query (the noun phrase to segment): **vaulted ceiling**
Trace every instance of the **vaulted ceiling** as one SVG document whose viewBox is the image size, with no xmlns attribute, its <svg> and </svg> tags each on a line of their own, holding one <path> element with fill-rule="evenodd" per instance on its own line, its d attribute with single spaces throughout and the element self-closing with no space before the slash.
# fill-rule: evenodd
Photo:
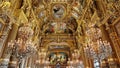
<svg viewBox="0 0 120 68">
<path fill-rule="evenodd" d="M 81 51 L 81 45 L 83 45 L 86 39 L 85 38 L 85 31 L 90 28 L 88 28 L 90 24 L 95 23 L 95 26 L 99 27 L 100 26 L 104 24 L 107 27 L 108 24 L 112 24 L 112 21 L 114 21 L 116 17 L 120 16 L 120 4 L 119 6 L 120 1 L 116 0 L 75 0 L 9 0 L 9 2 L 0 2 L 2 3 L 0 6 L 0 21 L 2 18 L 2 21 L 6 23 L 10 23 L 13 22 L 19 24 L 21 27 L 23 23 L 28 23 L 32 24 L 32 28 L 34 31 L 34 36 L 33 40 L 36 41 L 37 41 L 38 48 L 40 51 L 42 47 L 43 48 L 47 50 L 45 51 L 64 52 L 70 54 L 75 49 L 80 49 Z"/>
</svg>

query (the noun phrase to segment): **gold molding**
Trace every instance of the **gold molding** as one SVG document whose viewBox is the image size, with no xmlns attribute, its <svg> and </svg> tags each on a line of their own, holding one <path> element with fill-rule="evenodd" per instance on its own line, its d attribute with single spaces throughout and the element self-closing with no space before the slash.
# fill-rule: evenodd
<svg viewBox="0 0 120 68">
<path fill-rule="evenodd" d="M 3 19 L 0 18 L 0 22 L 3 24 L 5 24 L 5 21 L 4 23 Z"/>
<path fill-rule="evenodd" d="M 114 25 L 119 21 L 120 21 L 120 17 L 116 18 L 116 20 L 111 24 Z"/>
</svg>

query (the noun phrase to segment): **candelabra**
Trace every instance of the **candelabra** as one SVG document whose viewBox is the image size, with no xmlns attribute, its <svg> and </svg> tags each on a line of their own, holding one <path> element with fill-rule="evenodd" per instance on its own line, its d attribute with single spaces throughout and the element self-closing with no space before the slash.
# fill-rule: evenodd
<svg viewBox="0 0 120 68">
<path fill-rule="evenodd" d="M 21 65 L 20 65 L 22 61 L 23 58 L 28 57 L 36 53 L 37 50 L 34 44 L 30 38 L 31 36 L 32 38 L 33 32 L 33 31 L 30 27 L 29 25 L 24 25 L 24 26 L 19 28 L 18 33 L 18 39 L 17 39 L 14 41 L 10 40 L 12 41 L 8 43 L 8 51 L 10 51 L 14 57 L 15 55 L 16 59 L 17 57 L 19 61 L 19 68 L 21 68 Z"/>
<path fill-rule="evenodd" d="M 105 59 L 106 58 L 112 54 L 112 49 L 110 43 L 106 41 L 104 41 L 101 39 L 102 35 L 101 30 L 97 27 L 98 28 L 94 27 L 91 27 L 90 29 L 86 31 L 87 39 L 88 39 L 85 46 L 84 50 L 87 57 L 91 58 L 98 61 L 100 65 L 101 60 Z"/>
</svg>

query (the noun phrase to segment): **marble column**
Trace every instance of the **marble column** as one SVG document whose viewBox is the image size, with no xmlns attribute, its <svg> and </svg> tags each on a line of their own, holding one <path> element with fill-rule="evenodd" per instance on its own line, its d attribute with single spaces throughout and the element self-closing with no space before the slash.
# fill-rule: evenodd
<svg viewBox="0 0 120 68">
<path fill-rule="evenodd" d="M 11 40 L 15 40 L 17 35 L 19 25 L 18 24 L 14 24 L 12 30 L 13 31 L 10 33 L 15 33 L 10 35 L 10 37 L 13 38 L 8 41 L 9 43 Z M 10 59 L 9 63 L 8 68 L 12 68 L 10 67 L 15 68 L 16 68 L 17 63 L 17 60 L 16 58 L 10 55 Z M 16 62 L 16 63 L 12 63 L 15 62 Z"/>
<path fill-rule="evenodd" d="M 120 40 L 119 42 L 118 38 L 114 25 L 109 25 L 109 30 L 108 28 L 109 32 L 110 38 L 113 44 L 114 52 L 115 57 L 114 58 L 115 63 L 113 64 L 116 64 L 119 68 L 120 62 L 120 46 L 119 48 L 120 44 Z"/>
<path fill-rule="evenodd" d="M 24 64 L 25 68 L 30 68 L 26 65 L 28 65 L 29 61 L 30 58 L 28 57 L 26 57 L 25 66 Z"/>
<path fill-rule="evenodd" d="M 4 31 L 2 32 L 4 36 L 1 36 L 0 39 L 0 68 L 4 68 L 2 67 L 6 68 L 8 64 L 7 64 L 9 60 L 10 59 L 5 59 L 3 58 L 3 54 L 5 46 L 5 41 L 6 43 L 8 36 L 9 31 L 10 33 L 9 28 L 10 27 L 6 26 L 4 27 Z"/>
<path fill-rule="evenodd" d="M 84 51 L 84 47 L 82 45 L 82 51 L 81 49 L 82 53 L 82 57 L 84 65 L 84 68 L 91 68 L 90 65 L 88 57 L 86 56 Z"/>
<path fill-rule="evenodd" d="M 95 67 L 93 65 L 93 60 L 91 59 L 89 59 L 89 64 L 90 68 L 91 68 Z"/>
<path fill-rule="evenodd" d="M 115 43 L 112 44 L 109 34 L 105 27 L 105 25 L 101 25 L 100 27 L 102 34 L 102 40 L 110 42 L 111 48 L 112 46 L 112 50 L 114 53 L 113 44 Z M 115 62 L 113 60 L 112 62 L 106 61 L 107 62 L 106 65 L 107 66 L 111 68 L 116 68 L 116 66 L 115 64 L 114 66 L 110 64 Z M 112 55 L 116 55 L 112 53 L 111 56 L 108 56 L 112 58 L 115 57 Z M 107 59 L 108 59 L 108 58 L 107 57 Z"/>
<path fill-rule="evenodd" d="M 3 50 L 2 58 L 5 59 L 10 59 L 8 58 L 12 59 L 10 58 L 11 54 L 10 53 L 6 53 L 7 49 L 8 43 L 9 42 L 12 40 L 15 40 L 17 35 L 18 27 L 19 25 L 15 23 L 12 25 L 12 28 L 9 33 L 7 40 L 5 43 L 4 52 Z M 10 61 L 10 63 L 15 64 L 17 63 L 15 62 L 13 62 L 9 60 L 8 64 Z M 8 65 L 8 67 L 9 67 L 9 66 Z"/>
<path fill-rule="evenodd" d="M 32 65 L 32 57 L 29 57 L 27 61 L 27 63 L 26 67 L 29 68 L 33 68 L 31 67 Z"/>
<path fill-rule="evenodd" d="M 8 41 L 9 43 L 11 40 L 15 40 L 17 35 L 19 25 L 17 24 L 13 24 L 12 32 L 10 33 L 15 33 L 10 35 L 11 38 L 13 38 Z M 10 55 L 10 59 L 9 63 L 8 68 L 12 68 L 10 67 L 15 68 L 16 68 L 17 63 L 17 60 L 16 58 Z M 16 62 L 16 63 L 12 63 L 15 62 Z"/>
<path fill-rule="evenodd" d="M 26 58 L 22 58 L 20 64 L 20 68 L 27 68 L 25 66 L 26 60 Z"/>
</svg>

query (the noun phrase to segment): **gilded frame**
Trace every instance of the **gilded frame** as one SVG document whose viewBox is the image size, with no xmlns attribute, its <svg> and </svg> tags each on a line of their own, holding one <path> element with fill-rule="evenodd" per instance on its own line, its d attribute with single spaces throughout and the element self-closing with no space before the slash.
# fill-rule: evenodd
<svg viewBox="0 0 120 68">
<path fill-rule="evenodd" d="M 51 5 L 50 10 L 51 8 L 50 13 L 53 20 L 63 20 L 67 14 L 67 4 L 65 3 L 51 3 Z M 62 17 L 60 18 L 55 18 L 53 12 L 54 5 L 55 6 L 60 6 L 64 9 L 64 13 Z"/>
</svg>

